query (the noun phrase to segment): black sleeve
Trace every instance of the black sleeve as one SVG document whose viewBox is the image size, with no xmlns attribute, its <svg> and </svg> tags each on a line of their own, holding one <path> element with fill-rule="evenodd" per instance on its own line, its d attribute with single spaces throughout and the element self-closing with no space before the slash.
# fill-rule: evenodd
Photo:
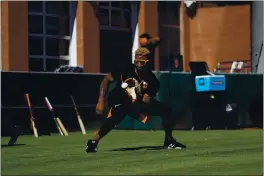
<svg viewBox="0 0 264 176">
<path fill-rule="evenodd" d="M 155 97 L 160 87 L 160 83 L 154 74 L 155 73 L 152 73 L 148 81 L 148 86 L 145 91 L 145 93 L 146 93 L 152 97 Z"/>
<path fill-rule="evenodd" d="M 149 49 L 150 52 L 153 52 L 155 49 L 160 43 L 160 41 L 156 42 L 151 41 L 147 44 L 146 48 Z"/>
</svg>

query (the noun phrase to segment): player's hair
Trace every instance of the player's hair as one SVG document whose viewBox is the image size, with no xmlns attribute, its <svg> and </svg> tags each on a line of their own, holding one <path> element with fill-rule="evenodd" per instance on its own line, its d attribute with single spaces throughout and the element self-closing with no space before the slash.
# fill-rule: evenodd
<svg viewBox="0 0 264 176">
<path fill-rule="evenodd" d="M 151 39 L 151 36 L 149 34 L 145 33 L 142 34 L 138 37 L 141 38 L 146 38 L 147 40 Z"/>
<path fill-rule="evenodd" d="M 147 48 L 143 47 L 138 48 L 135 52 L 135 56 L 136 55 L 148 56 L 150 53 L 150 52 Z"/>
</svg>

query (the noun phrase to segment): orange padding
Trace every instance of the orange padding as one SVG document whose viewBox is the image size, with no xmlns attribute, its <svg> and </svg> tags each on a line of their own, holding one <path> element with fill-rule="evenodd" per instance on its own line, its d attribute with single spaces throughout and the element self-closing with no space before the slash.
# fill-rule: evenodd
<svg viewBox="0 0 264 176">
<path fill-rule="evenodd" d="M 112 115 L 112 109 L 111 107 L 108 113 L 107 118 L 110 118 Z"/>
<path fill-rule="evenodd" d="M 146 117 L 142 120 L 140 121 L 145 124 L 147 122 L 148 116 L 144 116 Z"/>
<path fill-rule="evenodd" d="M 112 109 L 111 107 L 108 113 L 107 118 L 110 118 L 112 115 Z M 148 116 L 145 116 L 143 120 L 140 121 L 144 124 L 147 122 L 148 118 Z"/>
</svg>

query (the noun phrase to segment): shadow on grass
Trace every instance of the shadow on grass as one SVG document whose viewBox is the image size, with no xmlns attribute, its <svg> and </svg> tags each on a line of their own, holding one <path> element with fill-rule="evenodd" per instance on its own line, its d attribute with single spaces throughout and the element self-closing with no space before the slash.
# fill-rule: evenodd
<svg viewBox="0 0 264 176">
<path fill-rule="evenodd" d="M 124 148 L 113 149 L 109 151 L 126 151 L 141 150 L 145 149 L 148 150 L 161 150 L 165 148 L 162 146 L 142 146 L 138 147 L 134 147 Z"/>
<path fill-rule="evenodd" d="M 26 144 L 16 144 L 12 145 L 2 144 L 1 147 L 13 147 L 20 146 L 24 146 Z"/>
</svg>

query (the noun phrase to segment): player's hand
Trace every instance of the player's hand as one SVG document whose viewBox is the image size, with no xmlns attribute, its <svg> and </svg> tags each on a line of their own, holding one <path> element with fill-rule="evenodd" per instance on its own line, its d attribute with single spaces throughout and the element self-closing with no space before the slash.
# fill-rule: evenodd
<svg viewBox="0 0 264 176">
<path fill-rule="evenodd" d="M 160 42 L 160 38 L 158 37 L 153 37 L 150 39 L 150 43 L 155 43 L 153 44 Z"/>
<path fill-rule="evenodd" d="M 150 98 L 152 97 L 147 94 L 144 94 L 142 101 L 146 104 L 149 104 L 152 98 Z"/>
<path fill-rule="evenodd" d="M 96 106 L 96 114 L 98 115 L 102 115 L 104 110 L 104 99 L 103 98 L 99 98 L 98 102 Z"/>
<path fill-rule="evenodd" d="M 158 37 L 152 37 L 151 40 L 155 41 L 159 41 L 161 39 Z"/>
</svg>

